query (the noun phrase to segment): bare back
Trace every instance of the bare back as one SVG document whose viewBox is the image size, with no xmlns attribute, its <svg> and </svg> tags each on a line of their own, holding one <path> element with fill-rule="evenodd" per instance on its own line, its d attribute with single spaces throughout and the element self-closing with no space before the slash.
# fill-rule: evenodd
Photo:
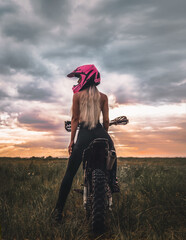
<svg viewBox="0 0 186 240">
<path fill-rule="evenodd" d="M 100 94 L 100 105 L 101 111 L 103 115 L 103 125 L 106 131 L 108 131 L 109 123 L 109 112 L 108 103 L 108 99 L 107 95 L 101 92 L 99 92 Z M 75 100 L 73 106 L 74 104 L 74 113 L 76 113 L 76 117 L 81 121 L 79 117 L 80 115 L 80 110 L 79 106 L 80 98 L 80 93 L 77 93 L 73 95 L 76 95 L 74 100 Z"/>
</svg>

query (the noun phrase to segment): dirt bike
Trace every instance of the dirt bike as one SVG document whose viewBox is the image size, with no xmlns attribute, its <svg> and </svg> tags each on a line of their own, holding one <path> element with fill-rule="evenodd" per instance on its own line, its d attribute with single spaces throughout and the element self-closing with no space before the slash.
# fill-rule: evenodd
<svg viewBox="0 0 186 240">
<path fill-rule="evenodd" d="M 82 158 L 83 160 L 83 171 L 84 177 L 83 190 L 79 189 L 73 189 L 83 195 L 83 205 L 86 212 L 86 217 L 90 222 L 94 233 L 100 232 L 104 231 L 105 227 L 106 213 L 108 209 L 111 210 L 112 208 L 112 189 L 110 185 L 110 172 L 116 159 L 116 154 L 114 150 L 109 150 L 108 140 L 103 138 L 97 138 L 91 142 L 89 146 L 84 150 Z M 124 116 L 123 116 L 113 119 L 115 120 L 110 121 L 109 125 L 125 125 L 130 121 Z M 65 124 L 65 128 L 69 133 L 71 130 L 71 122 L 66 120 Z"/>
</svg>

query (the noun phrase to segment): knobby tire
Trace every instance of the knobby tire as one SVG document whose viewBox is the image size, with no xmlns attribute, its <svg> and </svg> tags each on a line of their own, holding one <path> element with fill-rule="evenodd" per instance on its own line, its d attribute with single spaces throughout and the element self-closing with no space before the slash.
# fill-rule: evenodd
<svg viewBox="0 0 186 240">
<path fill-rule="evenodd" d="M 93 232 L 103 232 L 105 228 L 106 202 L 106 179 L 105 174 L 102 170 L 98 169 L 95 169 L 92 173 L 92 216 L 92 228 Z"/>
</svg>

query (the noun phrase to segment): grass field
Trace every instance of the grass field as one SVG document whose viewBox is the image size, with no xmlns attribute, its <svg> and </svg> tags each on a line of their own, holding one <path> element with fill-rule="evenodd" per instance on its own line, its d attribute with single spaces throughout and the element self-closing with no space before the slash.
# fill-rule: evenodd
<svg viewBox="0 0 186 240">
<path fill-rule="evenodd" d="M 50 220 L 50 214 L 56 202 L 61 181 L 65 171 L 67 163 L 66 159 L 41 158 L 23 159 L 0 158 L 0 211 L 1 231 L 2 239 L 14 239 L 19 240 L 23 239 L 36 240 L 58 239 L 67 240 L 76 239 L 80 240 L 93 239 L 110 239 L 114 240 L 145 239 L 151 239 L 155 240 L 164 239 L 186 239 L 186 177 L 186 158 L 119 158 L 118 165 L 118 177 L 122 193 L 114 195 L 114 204 L 113 211 L 108 214 L 106 232 L 100 236 L 94 236 L 86 222 L 85 213 L 82 204 L 82 197 L 73 191 L 71 191 L 63 214 L 63 223 L 58 226 L 53 225 Z M 80 168 L 74 180 L 72 188 L 78 188 L 82 182 L 82 168 Z"/>
</svg>

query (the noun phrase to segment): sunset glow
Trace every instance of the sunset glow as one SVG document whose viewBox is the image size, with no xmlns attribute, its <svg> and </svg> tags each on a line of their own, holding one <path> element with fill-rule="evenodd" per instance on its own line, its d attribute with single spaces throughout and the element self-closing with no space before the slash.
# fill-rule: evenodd
<svg viewBox="0 0 186 240">
<path fill-rule="evenodd" d="M 118 106 L 110 109 L 110 119 L 123 115 L 127 116 L 129 120 L 129 124 L 127 125 L 110 126 L 109 132 L 114 141 L 118 156 L 185 156 L 184 131 L 184 127 L 182 123 L 186 117 L 185 111 L 186 105 L 182 103 L 173 105 L 151 106 L 142 105 L 138 104 L 134 105 L 116 105 Z M 67 147 L 70 137 L 70 133 L 65 132 L 64 125 L 64 120 L 70 119 L 70 116 L 62 118 L 59 113 L 54 115 L 49 114 L 41 115 L 32 113 L 32 115 L 36 121 L 30 122 L 23 121 L 24 114 L 9 116 L 6 114 L 2 114 L 1 123 L 0 156 L 8 156 L 12 157 L 19 156 L 25 157 L 36 156 L 46 156 L 67 157 Z M 55 123 L 54 119 L 58 119 L 58 123 Z M 25 116 L 30 116 L 27 112 Z"/>
</svg>

